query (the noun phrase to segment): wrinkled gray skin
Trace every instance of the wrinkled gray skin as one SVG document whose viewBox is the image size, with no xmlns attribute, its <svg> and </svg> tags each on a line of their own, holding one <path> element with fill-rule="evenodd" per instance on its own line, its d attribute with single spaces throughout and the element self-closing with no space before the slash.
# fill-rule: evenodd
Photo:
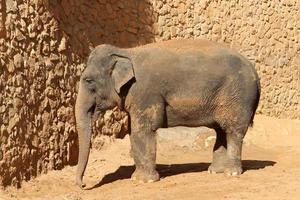
<svg viewBox="0 0 300 200">
<path fill-rule="evenodd" d="M 242 171 L 241 161 L 242 141 L 249 126 L 252 122 L 259 100 L 260 92 L 259 79 L 253 66 L 244 58 L 234 51 L 220 45 L 203 40 L 176 40 L 163 42 L 130 49 L 122 49 L 107 45 L 97 46 L 90 55 L 85 69 L 81 77 L 75 110 L 79 140 L 79 158 L 76 181 L 80 187 L 84 187 L 82 181 L 89 155 L 91 135 L 91 116 L 96 112 L 103 112 L 116 106 L 125 111 L 129 114 L 131 148 L 136 168 L 131 178 L 144 182 L 159 181 L 159 175 L 155 169 L 156 151 L 156 132 L 158 128 L 166 127 L 183 126 L 193 127 L 204 126 L 216 129 L 217 136 L 213 151 L 213 160 L 208 170 L 212 173 L 224 172 L 230 175 L 240 175 Z"/>
</svg>

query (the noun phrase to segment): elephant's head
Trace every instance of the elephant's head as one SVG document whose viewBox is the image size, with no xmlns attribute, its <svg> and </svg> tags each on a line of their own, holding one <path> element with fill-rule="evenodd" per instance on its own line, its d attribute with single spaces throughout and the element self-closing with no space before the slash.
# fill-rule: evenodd
<svg viewBox="0 0 300 200">
<path fill-rule="evenodd" d="M 122 109 L 122 87 L 134 79 L 134 73 L 131 60 L 127 51 L 108 45 L 100 45 L 92 51 L 88 59 L 87 66 L 80 79 L 78 96 L 77 97 L 75 108 L 75 114 L 79 139 L 79 155 L 76 182 L 80 187 L 84 187 L 82 181 L 89 155 L 91 135 L 91 121 L 92 115 L 96 112 L 102 112 L 113 107 L 118 106 Z"/>
</svg>

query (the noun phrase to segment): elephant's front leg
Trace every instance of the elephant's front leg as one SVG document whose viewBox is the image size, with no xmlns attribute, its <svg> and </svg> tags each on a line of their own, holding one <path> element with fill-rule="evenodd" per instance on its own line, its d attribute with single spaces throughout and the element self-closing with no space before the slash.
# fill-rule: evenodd
<svg viewBox="0 0 300 200">
<path fill-rule="evenodd" d="M 130 138 L 133 157 L 135 164 L 136 169 L 131 178 L 134 180 L 138 180 L 140 182 L 154 182 L 159 180 L 159 175 L 156 170 L 156 141 L 155 132 L 150 130 L 133 130 L 132 129 Z"/>
<path fill-rule="evenodd" d="M 159 175 L 156 169 L 156 130 L 162 126 L 163 122 L 163 115 L 161 115 L 161 110 L 159 106 L 152 106 L 151 108 L 144 110 L 139 111 L 141 112 L 130 113 L 131 119 L 131 132 L 130 136 L 131 146 L 132 155 L 135 163 L 136 168 L 134 173 L 132 175 L 132 179 L 141 182 L 154 182 L 159 180 Z"/>
</svg>

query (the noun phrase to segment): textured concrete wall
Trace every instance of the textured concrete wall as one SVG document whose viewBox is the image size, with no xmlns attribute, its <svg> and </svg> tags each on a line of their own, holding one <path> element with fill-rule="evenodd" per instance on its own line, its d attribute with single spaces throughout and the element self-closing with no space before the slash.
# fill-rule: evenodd
<svg viewBox="0 0 300 200">
<path fill-rule="evenodd" d="M 67 164 L 77 164 L 77 137 L 73 112 L 78 82 L 86 58 L 92 47 L 102 43 L 109 43 L 127 47 L 152 42 L 152 24 L 154 20 L 150 18 L 139 17 L 139 12 L 151 12 L 151 5 L 143 1 L 130 0 L 126 1 L 96 1 L 74 0 L 51 1 L 33 0 L 26 1 L 12 0 L 1 0 L 0 29 L 0 92 L 0 185 L 11 185 L 20 186 L 21 180 L 27 180 L 34 176 L 52 169 L 60 169 Z M 117 111 L 110 111 L 104 117 L 94 123 L 95 136 L 101 133 L 105 135 L 115 135 L 126 130 L 126 115 Z M 108 140 L 104 137 L 96 137 L 93 145 L 99 147 Z"/>
<path fill-rule="evenodd" d="M 78 147 L 73 110 L 77 89 L 77 83 L 90 49 L 99 44 L 108 43 L 124 47 L 130 47 L 155 41 L 181 37 L 186 38 L 204 37 L 215 41 L 224 42 L 237 49 L 255 64 L 262 81 L 262 98 L 258 113 L 284 118 L 300 118 L 300 2 L 296 0 L 283 0 L 265 1 L 255 0 L 243 1 L 233 0 L 229 1 L 205 0 L 128 0 L 124 1 L 112 0 L 30 0 L 26 1 L 16 0 L 0 0 L 0 170 L 0 185 L 11 185 L 20 186 L 21 180 L 27 180 L 50 169 L 59 169 L 68 164 L 76 164 Z M 99 147 L 110 140 L 108 136 L 116 136 L 127 130 L 126 115 L 114 109 L 94 123 L 94 135 L 93 146 Z"/>
</svg>

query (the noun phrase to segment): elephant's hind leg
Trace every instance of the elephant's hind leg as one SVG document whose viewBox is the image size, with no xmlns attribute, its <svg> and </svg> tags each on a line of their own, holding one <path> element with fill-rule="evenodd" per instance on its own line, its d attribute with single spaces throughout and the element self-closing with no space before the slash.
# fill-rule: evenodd
<svg viewBox="0 0 300 200">
<path fill-rule="evenodd" d="M 216 141 L 213 150 L 213 159 L 211 164 L 208 169 L 208 172 L 211 173 L 220 173 L 224 172 L 226 166 L 227 160 L 227 146 L 226 133 L 219 127 L 215 129 L 216 133 Z"/>
<path fill-rule="evenodd" d="M 239 117 L 240 121 L 232 120 L 227 119 L 227 123 L 219 123 L 223 125 L 216 129 L 216 133 L 217 135 L 213 155 L 213 160 L 208 170 L 211 173 L 219 173 L 223 172 L 228 175 L 235 176 L 239 176 L 242 172 L 242 164 L 241 160 L 242 148 L 243 139 L 247 131 L 250 119 L 247 117 Z"/>
<path fill-rule="evenodd" d="M 241 160 L 242 148 L 243 139 L 245 135 L 248 128 L 248 124 L 242 126 L 238 126 L 234 128 L 228 128 L 226 137 L 227 143 L 227 162 L 225 170 L 225 174 L 233 176 L 237 176 L 241 174 L 243 170 L 242 169 L 242 164 Z"/>
</svg>

